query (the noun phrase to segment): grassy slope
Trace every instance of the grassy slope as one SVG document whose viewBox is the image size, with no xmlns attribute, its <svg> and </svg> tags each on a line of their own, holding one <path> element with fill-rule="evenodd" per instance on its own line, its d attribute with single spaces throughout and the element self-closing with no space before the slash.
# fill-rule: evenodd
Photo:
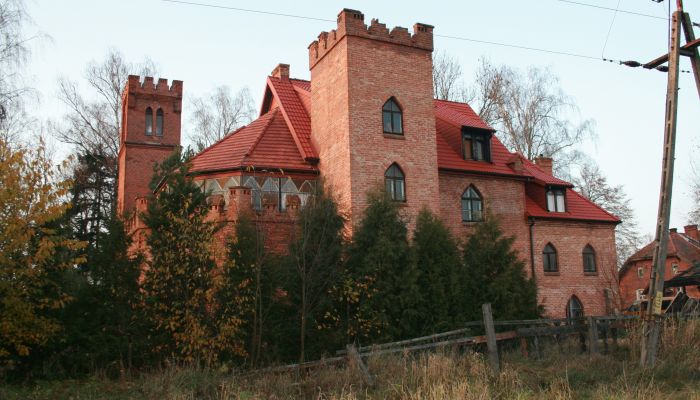
<svg viewBox="0 0 700 400">
<path fill-rule="evenodd" d="M 483 356 L 473 353 L 428 353 L 413 357 L 374 357 L 369 360 L 369 369 L 376 376 L 377 384 L 373 389 L 364 387 L 357 368 L 350 366 L 320 368 L 301 378 L 294 374 L 271 374 L 243 375 L 184 368 L 174 368 L 147 374 L 130 381 L 114 381 L 96 378 L 74 381 L 39 382 L 29 386 L 0 387 L 0 399 L 279 399 L 458 399 L 486 399 L 501 398 L 538 399 L 545 398 L 568 399 L 700 399 L 700 323 L 694 322 L 666 329 L 661 352 L 662 358 L 654 372 L 645 372 L 637 368 L 638 353 L 636 347 L 627 347 L 624 342 L 637 342 L 633 336 L 622 342 L 620 347 L 610 354 L 591 357 L 577 353 L 577 343 L 566 343 L 562 348 L 552 345 L 546 349 L 544 360 L 524 359 L 517 351 L 507 351 L 504 358 L 504 372 L 497 378 L 491 377 Z"/>
</svg>

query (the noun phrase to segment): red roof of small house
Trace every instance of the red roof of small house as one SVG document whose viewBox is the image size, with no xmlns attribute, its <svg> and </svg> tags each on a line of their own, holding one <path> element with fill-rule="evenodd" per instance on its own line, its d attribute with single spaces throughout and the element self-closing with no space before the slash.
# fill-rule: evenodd
<svg viewBox="0 0 700 400">
<path fill-rule="evenodd" d="M 258 169 L 304 171 L 318 173 L 316 166 L 318 155 L 311 142 L 311 85 L 309 81 L 294 79 L 283 79 L 269 76 L 267 82 L 266 89 L 259 118 L 247 126 L 232 133 L 194 157 L 192 171 L 198 173 L 230 170 L 251 167 Z M 441 100 L 434 100 L 438 169 L 457 172 L 499 175 L 528 180 L 540 186 L 557 185 L 566 187 L 567 212 L 561 213 L 549 212 L 530 198 L 526 198 L 526 214 L 531 217 L 542 218 L 584 220 L 618 223 L 619 219 L 581 196 L 572 190 L 573 185 L 549 174 L 520 154 L 509 152 L 495 135 L 491 136 L 491 158 L 490 162 L 465 160 L 462 156 L 462 127 L 468 127 L 492 132 L 496 131 L 483 121 L 468 104 Z"/>
<path fill-rule="evenodd" d="M 250 124 L 235 131 L 193 157 L 191 171 L 195 173 L 222 171 L 249 168 L 275 170 L 291 170 L 301 172 L 317 172 L 315 166 L 305 161 L 301 155 L 280 108 L 275 108 Z"/>
</svg>

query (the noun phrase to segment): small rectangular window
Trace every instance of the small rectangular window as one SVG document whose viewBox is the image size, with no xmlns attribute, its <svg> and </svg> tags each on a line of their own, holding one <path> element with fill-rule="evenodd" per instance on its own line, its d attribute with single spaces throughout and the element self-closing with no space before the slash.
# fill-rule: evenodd
<svg viewBox="0 0 700 400">
<path fill-rule="evenodd" d="M 672 267 L 672 271 L 673 275 L 677 275 L 679 272 L 679 268 L 678 264 L 673 264 Z"/>
<path fill-rule="evenodd" d="M 638 267 L 637 274 L 640 279 L 641 278 L 644 276 L 644 270 L 641 266 L 639 269 Z"/>
<path fill-rule="evenodd" d="M 562 188 L 549 188 L 546 193 L 547 205 L 547 210 L 550 212 L 566 212 L 565 195 L 565 190 Z"/>
<path fill-rule="evenodd" d="M 482 131 L 470 129 L 471 130 L 463 129 L 462 140 L 462 155 L 465 160 L 484 161 L 490 161 L 490 143 L 491 133 L 487 131 Z"/>
</svg>

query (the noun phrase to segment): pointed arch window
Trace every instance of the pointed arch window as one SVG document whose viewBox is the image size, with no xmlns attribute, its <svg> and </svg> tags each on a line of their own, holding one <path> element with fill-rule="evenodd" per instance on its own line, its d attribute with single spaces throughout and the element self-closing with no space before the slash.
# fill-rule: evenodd
<svg viewBox="0 0 700 400">
<path fill-rule="evenodd" d="M 383 129 L 384 133 L 403 135 L 402 111 L 398 104 L 392 96 L 384 105 L 382 109 L 383 119 Z"/>
<path fill-rule="evenodd" d="M 145 113 L 145 134 L 149 136 L 153 135 L 153 111 L 151 107 L 147 107 Z"/>
<path fill-rule="evenodd" d="M 161 108 L 159 108 L 156 113 L 156 136 L 163 136 L 163 135 L 164 114 Z"/>
<path fill-rule="evenodd" d="M 542 255 L 543 257 L 543 264 L 544 272 L 558 272 L 557 253 L 556 248 L 555 250 L 554 246 L 549 243 L 544 247 Z"/>
<path fill-rule="evenodd" d="M 567 303 L 566 308 L 566 316 L 569 321 L 576 319 L 582 318 L 584 315 L 584 309 L 583 305 L 579 299 L 574 294 Z"/>
<path fill-rule="evenodd" d="M 583 263 L 584 273 L 593 273 L 597 272 L 596 262 L 595 257 L 595 252 L 591 245 L 586 245 L 582 252 Z"/>
<path fill-rule="evenodd" d="M 387 193 L 393 201 L 397 201 L 406 202 L 405 185 L 405 180 L 404 175 L 402 171 L 398 165 L 394 163 L 386 170 L 385 175 L 385 188 Z"/>
<path fill-rule="evenodd" d="M 482 199 L 479 193 L 473 185 L 470 185 L 463 193 L 461 198 L 462 212 L 462 220 L 466 222 L 475 222 L 483 220 L 483 206 Z"/>
</svg>

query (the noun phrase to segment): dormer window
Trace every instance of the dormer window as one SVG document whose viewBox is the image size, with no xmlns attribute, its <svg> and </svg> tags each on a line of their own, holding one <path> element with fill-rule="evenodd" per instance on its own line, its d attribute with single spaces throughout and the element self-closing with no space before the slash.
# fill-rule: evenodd
<svg viewBox="0 0 700 400">
<path fill-rule="evenodd" d="M 561 187 L 549 187 L 546 192 L 547 208 L 548 212 L 566 212 L 565 189 Z"/>
<path fill-rule="evenodd" d="M 462 133 L 462 155 L 465 160 L 484 161 L 490 161 L 490 143 L 491 133 L 487 131 L 476 130 L 476 129 L 463 128 Z"/>
<path fill-rule="evenodd" d="M 393 134 L 403 135 L 402 113 L 401 109 L 393 97 L 385 103 L 382 109 L 383 119 L 383 129 L 384 133 Z"/>
</svg>

